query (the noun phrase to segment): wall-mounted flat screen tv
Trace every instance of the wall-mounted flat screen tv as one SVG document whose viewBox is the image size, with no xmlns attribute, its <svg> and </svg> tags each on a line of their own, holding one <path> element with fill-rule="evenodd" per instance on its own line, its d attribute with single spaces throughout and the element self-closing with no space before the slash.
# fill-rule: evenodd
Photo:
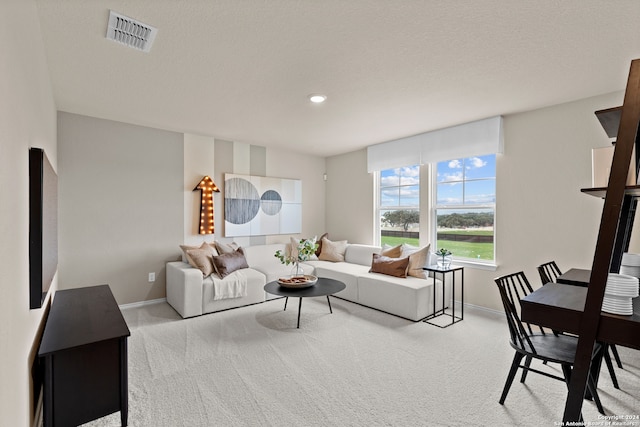
<svg viewBox="0 0 640 427">
<path fill-rule="evenodd" d="M 58 258 L 58 178 L 43 149 L 39 148 L 29 148 L 29 248 L 30 270 L 30 309 L 40 308 L 49 290 L 57 270 Z"/>
</svg>

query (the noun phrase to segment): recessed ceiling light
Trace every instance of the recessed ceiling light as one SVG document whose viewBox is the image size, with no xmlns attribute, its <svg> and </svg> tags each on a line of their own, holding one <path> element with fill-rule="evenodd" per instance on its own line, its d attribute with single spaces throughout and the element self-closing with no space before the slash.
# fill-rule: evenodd
<svg viewBox="0 0 640 427">
<path fill-rule="evenodd" d="M 313 95 L 309 95 L 309 100 L 313 103 L 320 103 L 324 102 L 327 98 L 325 95 L 319 94 L 311 94 Z"/>
</svg>

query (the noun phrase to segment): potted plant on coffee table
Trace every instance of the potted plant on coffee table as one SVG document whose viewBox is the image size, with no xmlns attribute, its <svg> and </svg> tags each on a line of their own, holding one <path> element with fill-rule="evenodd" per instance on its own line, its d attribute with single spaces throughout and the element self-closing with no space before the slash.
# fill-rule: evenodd
<svg viewBox="0 0 640 427">
<path fill-rule="evenodd" d="M 309 261 L 318 248 L 317 237 L 313 237 L 312 239 L 302 239 L 294 249 L 293 245 L 289 254 L 284 253 L 280 250 L 276 251 L 275 255 L 283 264 L 287 265 L 294 264 L 291 274 L 293 276 L 302 276 L 304 273 L 302 267 L 298 264 L 302 261 Z"/>
</svg>

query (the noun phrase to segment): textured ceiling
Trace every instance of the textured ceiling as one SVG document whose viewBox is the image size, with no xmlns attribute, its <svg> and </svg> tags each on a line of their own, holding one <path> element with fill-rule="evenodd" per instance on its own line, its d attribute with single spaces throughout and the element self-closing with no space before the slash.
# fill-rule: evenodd
<svg viewBox="0 0 640 427">
<path fill-rule="evenodd" d="M 547 0 L 525 1 L 503 0 L 166 0 L 36 0 L 56 103 L 59 110 L 175 131 L 192 133 L 271 147 L 280 147 L 322 156 L 336 155 L 377 143 L 500 114 L 519 112 L 624 89 L 630 60 L 640 57 L 640 0 Z M 150 53 L 143 53 L 107 40 L 105 34 L 110 9 L 160 29 Z M 329 96 L 323 105 L 313 105 L 306 99 L 313 92 Z"/>
</svg>

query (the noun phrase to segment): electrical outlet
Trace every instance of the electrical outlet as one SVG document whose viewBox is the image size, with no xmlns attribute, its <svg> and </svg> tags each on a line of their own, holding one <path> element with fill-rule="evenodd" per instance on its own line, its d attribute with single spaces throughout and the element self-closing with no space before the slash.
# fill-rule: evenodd
<svg viewBox="0 0 640 427">
<path fill-rule="evenodd" d="M 154 282 L 155 280 L 155 272 L 150 272 L 148 276 L 148 281 L 150 282 Z"/>
</svg>

